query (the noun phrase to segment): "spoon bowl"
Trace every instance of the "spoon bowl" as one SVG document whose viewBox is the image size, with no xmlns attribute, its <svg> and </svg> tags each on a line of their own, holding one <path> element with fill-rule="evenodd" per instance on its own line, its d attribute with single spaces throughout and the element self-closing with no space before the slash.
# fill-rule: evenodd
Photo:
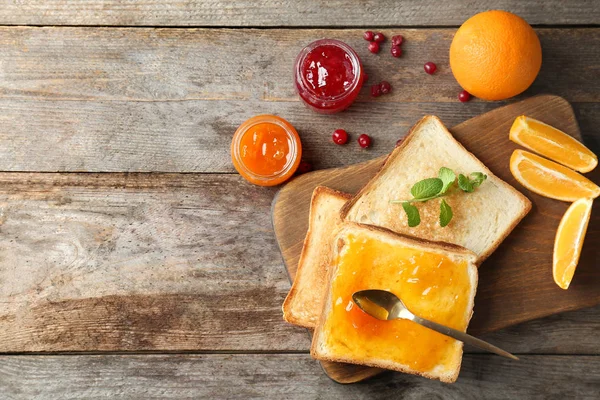
<svg viewBox="0 0 600 400">
<path fill-rule="evenodd" d="M 391 292 L 384 290 L 363 290 L 354 293 L 352 296 L 353 301 L 364 311 L 375 318 L 382 320 L 405 319 L 411 319 L 409 314 L 410 312 L 401 299 Z"/>
<path fill-rule="evenodd" d="M 513 360 L 518 360 L 517 357 L 491 344 L 460 331 L 435 322 L 420 317 L 412 313 L 406 306 L 398 296 L 391 292 L 384 290 L 369 289 L 355 292 L 352 296 L 353 301 L 361 310 L 375 318 L 388 321 L 398 319 L 404 319 L 412 321 L 425 327 L 466 343 Z"/>
</svg>

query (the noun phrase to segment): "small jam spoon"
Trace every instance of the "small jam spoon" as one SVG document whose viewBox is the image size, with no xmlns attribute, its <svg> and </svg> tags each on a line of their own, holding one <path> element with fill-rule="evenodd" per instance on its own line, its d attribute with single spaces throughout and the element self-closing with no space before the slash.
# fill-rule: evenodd
<svg viewBox="0 0 600 400">
<path fill-rule="evenodd" d="M 476 338 L 463 332 L 414 315 L 396 295 L 388 291 L 382 290 L 364 290 L 353 293 L 352 299 L 363 311 L 377 319 L 382 320 L 406 319 L 414 322 L 445 335 L 474 346 L 513 360 L 518 360 L 517 357 L 505 351 L 482 340 Z"/>
</svg>

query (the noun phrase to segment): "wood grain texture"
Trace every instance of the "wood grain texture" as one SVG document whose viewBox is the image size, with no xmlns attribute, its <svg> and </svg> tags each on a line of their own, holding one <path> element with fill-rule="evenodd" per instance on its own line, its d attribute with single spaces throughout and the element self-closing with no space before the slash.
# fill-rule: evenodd
<svg viewBox="0 0 600 400">
<path fill-rule="evenodd" d="M 269 213 L 273 191 L 247 184 L 238 176 L 189 175 L 57 174 L 0 174 L 0 352 L 43 351 L 168 350 L 306 350 L 310 344 L 305 333 L 282 322 L 281 305 L 289 286 L 271 229 Z"/>
<path fill-rule="evenodd" d="M 460 89 L 449 68 L 448 51 L 456 29 L 385 29 L 381 31 L 389 37 L 400 32 L 405 38 L 402 58 L 394 58 L 388 53 L 391 45 L 387 40 L 378 56 L 369 52 L 361 29 L 279 29 L 266 31 L 258 29 L 131 29 L 52 27 L 0 27 L 0 50 L 3 56 L 0 66 L 0 94 L 1 98 L 76 101 L 178 102 L 196 100 L 220 101 L 225 100 L 258 100 L 269 103 L 285 101 L 300 102 L 294 88 L 292 74 L 296 57 L 302 48 L 311 42 L 325 37 L 339 39 L 351 45 L 360 57 L 369 76 L 366 86 L 388 79 L 395 89 L 388 95 L 373 99 L 366 87 L 357 101 L 382 103 L 447 102 L 456 103 Z M 538 79 L 520 98 L 542 93 L 550 93 L 562 96 L 572 102 L 600 101 L 599 71 L 592 66 L 600 61 L 596 50 L 600 45 L 600 28 L 579 28 L 557 29 L 542 28 L 536 30 L 542 43 L 544 61 Z M 434 76 L 425 75 L 422 64 L 432 60 L 439 68 Z"/>
<path fill-rule="evenodd" d="M 474 103 L 467 107 L 457 103 L 437 104 L 433 103 L 400 105 L 396 104 L 380 104 L 374 109 L 373 104 L 361 103 L 342 115 L 328 116 L 317 115 L 296 102 L 266 103 L 258 101 L 243 101 L 129 102 L 35 101 L 12 99 L 0 99 L 0 170 L 8 171 L 123 172 L 208 172 L 231 173 L 235 171 L 230 158 L 230 142 L 237 126 L 254 115 L 267 112 L 285 117 L 299 130 L 303 146 L 303 157 L 318 169 L 336 167 L 367 160 L 388 153 L 398 139 L 406 134 L 411 125 L 427 113 L 434 113 L 448 123 L 458 123 L 494 107 L 493 103 Z M 338 147 L 331 140 L 331 132 L 340 127 L 347 129 L 353 140 L 348 146 Z M 373 139 L 373 147 L 365 151 L 354 142 L 360 133 L 369 133 Z M 595 106 L 590 119 L 600 122 L 600 106 Z"/>
<path fill-rule="evenodd" d="M 230 141 L 238 124 L 258 113 L 267 112 L 286 117 L 299 131 L 303 146 L 303 158 L 312 163 L 315 169 L 335 168 L 369 160 L 389 153 L 399 138 L 404 137 L 412 125 L 427 113 L 437 115 L 450 127 L 497 107 L 498 103 L 420 103 L 404 104 L 382 103 L 375 107 L 368 103 L 358 103 L 342 115 L 326 116 L 318 115 L 296 103 L 269 103 L 266 109 L 261 102 L 241 101 L 216 103 L 200 101 L 173 103 L 26 101 L 0 99 L 0 171 L 85 172 L 158 172 L 231 173 L 235 171 L 230 159 Z M 600 103 L 579 103 L 574 106 L 586 142 L 600 151 L 600 136 L 596 128 L 600 125 Z M 338 128 L 345 128 L 351 136 L 350 144 L 338 147 L 331 140 L 331 133 Z M 361 132 L 369 134 L 373 140 L 372 147 L 367 150 L 362 149 L 354 142 Z"/>
<path fill-rule="evenodd" d="M 338 385 L 329 380 L 307 354 L 258 355 L 223 355 L 147 355 L 125 356 L 0 356 L 0 386 L 4 400 L 81 399 L 96 400 L 110 398 L 120 398 L 145 400 L 160 399 L 328 399 L 448 399 L 465 400 L 494 399 L 515 399 L 540 400 L 566 398 L 571 399 L 596 400 L 600 394 L 600 356 L 523 356 L 518 363 L 492 355 L 469 355 L 464 357 L 461 372 L 457 383 L 451 385 L 399 373 L 387 373 L 360 385 Z"/>
<path fill-rule="evenodd" d="M 499 103 L 472 101 L 464 105 L 455 99 L 459 89 L 447 66 L 447 51 L 454 29 L 401 30 L 406 37 L 405 55 L 399 59 L 388 56 L 387 49 L 377 56 L 368 53 L 360 30 L 277 30 L 181 29 L 0 28 L 0 171 L 151 172 L 234 172 L 229 155 L 230 139 L 237 126 L 249 117 L 261 113 L 273 113 L 288 119 L 301 132 L 306 158 L 318 169 L 352 164 L 385 154 L 423 114 L 437 114 L 448 124 L 453 125 L 496 107 Z M 297 99 L 290 78 L 293 60 L 301 47 L 314 39 L 325 36 L 340 38 L 353 45 L 363 58 L 371 83 L 386 79 L 394 85 L 393 93 L 373 100 L 368 94 L 368 87 L 349 111 L 333 116 L 319 115 L 305 108 Z M 600 123 L 600 80 L 595 49 L 600 46 L 600 29 L 539 29 L 545 60 L 539 79 L 521 98 L 538 93 L 554 93 L 576 102 L 583 133 L 593 134 Z M 369 133 L 374 139 L 373 149 L 365 151 L 354 145 L 335 147 L 329 136 L 337 127 L 349 130 L 353 142 L 360 133 Z M 439 72 L 432 76 L 426 75 L 421 68 L 425 60 L 438 62 Z M 277 47 L 277 54 L 263 50 Z M 388 35 L 397 30 L 383 30 Z"/>
<path fill-rule="evenodd" d="M 307 351 L 310 343 L 306 330 L 284 323 L 280 306 L 290 286 L 273 234 L 268 215 L 275 190 L 253 187 L 234 175 L 125 174 L 70 174 L 0 173 L 0 352 L 113 351 L 183 351 Z M 530 322 L 487 336 L 492 342 L 516 353 L 572 354 L 600 354 L 600 306 Z"/>
<path fill-rule="evenodd" d="M 600 19 L 600 10 L 594 0 L 577 0 L 566 2 L 558 0 L 548 0 L 542 3 L 534 1 L 486 0 L 473 2 L 455 1 L 445 1 L 442 13 L 438 2 L 431 0 L 408 0 L 400 2 L 367 0 L 357 3 L 350 0 L 337 0 L 325 2 L 314 0 L 299 2 L 291 0 L 260 0 L 256 1 L 198 0 L 87 0 L 83 3 L 77 0 L 30 0 L 26 1 L 0 0 L 0 24 L 11 25 L 103 25 L 126 26 L 252 26 L 367 26 L 459 25 L 470 15 L 490 9 L 503 9 L 517 13 L 532 24 L 597 24 Z"/>
<path fill-rule="evenodd" d="M 474 315 L 468 330 L 473 334 L 485 333 L 525 321 L 564 311 L 587 307 L 600 303 L 600 297 L 597 288 L 600 283 L 600 252 L 600 215 L 594 213 L 588 229 L 585 245 L 573 285 L 569 291 L 563 291 L 556 286 L 551 277 L 552 253 L 555 232 L 568 204 L 545 198 L 523 190 L 532 201 L 533 207 L 529 214 L 496 251 L 480 268 L 479 284 L 475 301 Z M 576 137 L 580 136 L 575 116 L 567 101 L 557 96 L 538 96 L 524 101 L 506 106 L 464 122 L 451 129 L 456 139 L 483 162 L 500 178 L 517 187 L 522 188 L 514 179 L 508 169 L 508 162 L 513 150 L 518 147 L 508 140 L 507 133 L 516 116 L 523 114 L 540 119 Z M 311 193 L 316 185 L 323 185 L 348 193 L 356 193 L 380 168 L 384 158 L 379 158 L 368 162 L 339 169 L 320 171 L 305 175 L 288 184 L 278 193 L 273 205 L 273 220 L 276 236 L 290 275 L 293 279 L 306 230 Z M 328 363 L 322 366 L 333 380 L 355 381 L 345 369 L 345 364 Z M 590 175 L 593 180 L 600 181 L 597 170 Z M 360 369 L 356 378 L 363 378 L 366 369 Z"/>
</svg>

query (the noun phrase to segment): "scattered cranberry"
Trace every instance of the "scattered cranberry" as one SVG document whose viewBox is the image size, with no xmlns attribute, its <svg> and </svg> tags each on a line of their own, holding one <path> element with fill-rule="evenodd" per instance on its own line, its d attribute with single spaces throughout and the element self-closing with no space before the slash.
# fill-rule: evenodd
<svg viewBox="0 0 600 400">
<path fill-rule="evenodd" d="M 380 85 L 372 85 L 371 88 L 371 96 L 374 97 L 378 97 L 382 94 Z"/>
<path fill-rule="evenodd" d="M 363 34 L 364 39 L 370 42 L 374 40 L 374 33 L 371 31 L 365 31 Z"/>
<path fill-rule="evenodd" d="M 370 52 L 376 54 L 380 51 L 380 47 L 378 42 L 373 42 L 375 41 L 371 42 L 370 43 L 368 47 L 368 48 Z"/>
<path fill-rule="evenodd" d="M 424 64 L 424 69 L 426 73 L 431 75 L 434 74 L 437 69 L 437 65 L 431 62 L 428 62 Z"/>
<path fill-rule="evenodd" d="M 459 101 L 464 102 L 462 103 L 469 101 L 471 97 L 470 93 L 469 93 L 465 90 L 464 90 L 460 92 L 458 96 Z"/>
<path fill-rule="evenodd" d="M 392 56 L 397 58 L 401 56 L 402 55 L 402 51 L 400 47 L 397 45 L 393 45 L 391 48 L 391 52 Z"/>
<path fill-rule="evenodd" d="M 392 37 L 392 46 L 401 46 L 403 42 L 403 36 L 401 35 L 397 35 Z"/>
<path fill-rule="evenodd" d="M 366 148 L 370 147 L 371 143 L 371 138 L 367 135 L 365 134 L 361 134 L 358 138 L 358 142 L 361 148 Z"/>
<path fill-rule="evenodd" d="M 392 88 L 390 83 L 386 81 L 382 81 L 379 85 L 379 87 L 382 95 L 383 94 L 389 94 Z"/>
<path fill-rule="evenodd" d="M 308 162 L 302 160 L 299 164 L 297 171 L 297 173 L 302 174 L 309 172 L 313 170 L 313 165 Z"/>
<path fill-rule="evenodd" d="M 342 129 L 338 129 L 333 132 L 332 138 L 335 144 L 342 145 L 347 143 L 349 137 L 346 131 Z"/>
<path fill-rule="evenodd" d="M 378 42 L 376 43 L 381 43 L 385 41 L 385 36 L 380 32 L 378 32 L 374 34 L 373 41 Z"/>
<path fill-rule="evenodd" d="M 403 138 L 399 139 L 396 143 L 396 147 L 402 144 L 402 143 L 404 139 L 405 138 Z"/>
</svg>

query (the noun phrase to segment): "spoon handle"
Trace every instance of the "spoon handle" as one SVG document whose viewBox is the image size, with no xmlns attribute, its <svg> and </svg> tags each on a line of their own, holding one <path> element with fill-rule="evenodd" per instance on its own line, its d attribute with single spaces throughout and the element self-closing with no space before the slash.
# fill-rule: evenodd
<svg viewBox="0 0 600 400">
<path fill-rule="evenodd" d="M 413 321 L 428 328 L 468 344 L 488 351 L 513 360 L 517 360 L 519 358 L 491 344 L 465 333 L 437 323 L 417 316 L 415 314 Z"/>
</svg>

